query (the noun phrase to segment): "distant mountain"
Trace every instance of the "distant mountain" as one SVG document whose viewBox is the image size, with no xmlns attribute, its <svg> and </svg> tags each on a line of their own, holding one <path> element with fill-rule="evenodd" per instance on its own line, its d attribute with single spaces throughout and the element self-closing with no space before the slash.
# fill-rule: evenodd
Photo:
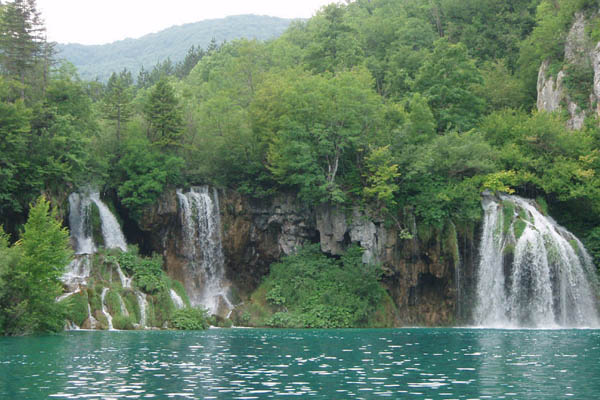
<svg viewBox="0 0 600 400">
<path fill-rule="evenodd" d="M 292 20 L 266 16 L 248 15 L 240 15 L 218 19 L 208 20 L 172 27 L 157 33 L 149 34 L 137 39 L 127 39 L 103 45 L 59 44 L 57 48 L 59 58 L 68 60 L 76 66 L 82 78 L 88 80 L 98 78 L 102 81 L 106 81 L 112 72 L 126 68 L 131 71 L 135 78 L 142 65 L 148 71 L 158 62 L 170 58 L 174 63 L 183 60 L 189 48 L 193 45 L 197 47 L 206 48 L 213 38 L 219 43 L 240 38 L 264 40 L 275 38 L 283 33 L 288 27 Z"/>
</svg>

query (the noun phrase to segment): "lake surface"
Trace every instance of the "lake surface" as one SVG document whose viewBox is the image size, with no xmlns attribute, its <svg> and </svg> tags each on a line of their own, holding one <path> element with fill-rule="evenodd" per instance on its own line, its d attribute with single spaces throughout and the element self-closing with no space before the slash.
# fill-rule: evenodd
<svg viewBox="0 0 600 400">
<path fill-rule="evenodd" d="M 89 399 L 148 398 L 255 399 L 284 397 L 335 399 L 351 398 L 450 399 L 591 399 L 600 397 L 600 330 L 549 330 L 406 329 L 372 330 L 284 330 L 217 329 L 200 332 L 69 332 L 54 336 L 15 338 L 0 338 L 0 399 L 43 399 L 48 398 Z"/>
</svg>

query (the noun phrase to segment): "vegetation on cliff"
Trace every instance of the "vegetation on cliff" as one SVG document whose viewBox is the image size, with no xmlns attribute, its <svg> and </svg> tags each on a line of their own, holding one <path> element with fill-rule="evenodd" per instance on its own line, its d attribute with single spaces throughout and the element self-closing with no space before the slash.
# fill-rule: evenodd
<svg viewBox="0 0 600 400">
<path fill-rule="evenodd" d="M 308 245 L 295 254 L 285 257 L 278 263 L 272 265 L 270 272 L 256 292 L 248 305 L 242 307 L 237 311 L 239 323 L 257 326 L 266 326 L 288 328 L 338 328 L 361 327 L 390 327 L 394 325 L 394 307 L 387 311 L 389 297 L 379 282 L 380 272 L 376 265 L 365 266 L 362 261 L 362 250 L 356 246 L 350 247 L 345 255 L 338 261 L 322 254 L 319 245 Z"/>
</svg>

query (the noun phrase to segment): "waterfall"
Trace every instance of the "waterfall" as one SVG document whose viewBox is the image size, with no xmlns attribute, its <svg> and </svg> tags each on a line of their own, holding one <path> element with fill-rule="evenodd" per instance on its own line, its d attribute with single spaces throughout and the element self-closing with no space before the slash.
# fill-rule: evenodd
<svg viewBox="0 0 600 400">
<path fill-rule="evenodd" d="M 117 272 L 118 274 L 123 288 L 131 288 L 131 284 L 133 277 L 129 277 L 129 278 L 124 274 L 119 264 L 120 263 L 116 263 L 117 268 Z"/>
<path fill-rule="evenodd" d="M 121 314 L 124 316 L 129 316 L 129 313 L 122 297 L 118 292 L 117 294 L 120 304 Z"/>
<path fill-rule="evenodd" d="M 75 254 L 91 254 L 95 253 L 96 249 L 94 244 L 91 230 L 90 211 L 91 200 L 89 196 L 81 195 L 78 193 L 73 193 L 68 197 L 69 205 L 69 218 L 70 232 Z"/>
<path fill-rule="evenodd" d="M 89 303 L 88 302 L 87 308 L 88 306 L 88 317 L 90 324 L 90 328 L 88 328 L 93 330 L 96 329 L 97 325 L 97 321 L 93 316 L 91 311 L 91 307 Z"/>
<path fill-rule="evenodd" d="M 103 238 L 105 247 L 110 249 L 117 248 L 127 252 L 127 244 L 119 224 L 116 218 L 105 204 L 100 199 L 98 190 L 89 190 L 82 193 L 72 193 L 69 197 L 70 212 L 69 213 L 69 221 L 71 236 L 74 248 L 76 254 L 92 254 L 96 252 L 96 248 L 92 235 L 91 212 L 91 204 L 93 203 L 97 206 L 99 213 Z"/>
<path fill-rule="evenodd" d="M 139 327 L 143 329 L 147 329 L 147 318 L 146 314 L 147 306 L 147 302 L 146 295 L 140 291 L 136 291 L 136 297 L 137 297 L 140 310 L 140 316 Z"/>
<path fill-rule="evenodd" d="M 117 220 L 110 210 L 100 199 L 99 194 L 96 190 L 90 193 L 91 202 L 92 200 L 98 208 L 101 221 L 102 235 L 103 235 L 105 247 L 110 249 L 117 248 L 127 252 L 127 244 L 119 224 Z"/>
<path fill-rule="evenodd" d="M 81 330 L 81 328 L 71 321 L 67 321 L 65 325 L 65 331 L 70 331 Z"/>
<path fill-rule="evenodd" d="M 109 313 L 105 303 L 105 298 L 106 294 L 109 290 L 109 288 L 103 288 L 103 290 L 101 294 L 101 303 L 102 312 L 105 316 L 107 319 L 108 326 L 108 330 L 114 330 L 114 328 L 112 322 L 112 317 L 110 313 Z"/>
<path fill-rule="evenodd" d="M 70 295 L 79 290 L 80 285 L 85 285 L 90 275 L 91 269 L 91 262 L 90 255 L 86 254 L 81 254 L 77 255 L 66 268 L 65 271 L 60 279 L 70 291 Z"/>
<path fill-rule="evenodd" d="M 596 302 L 597 279 L 594 266 L 582 243 L 573 235 L 549 217 L 543 215 L 531 201 L 515 196 L 502 195 L 498 198 L 485 195 L 483 202 L 485 216 L 480 251 L 474 318 L 475 325 L 494 327 L 532 327 L 541 328 L 564 327 L 600 327 L 600 319 Z"/>
<path fill-rule="evenodd" d="M 177 309 L 181 309 L 185 307 L 185 305 L 182 298 L 172 289 L 170 289 L 170 295 L 174 305 L 175 305 Z"/>
<path fill-rule="evenodd" d="M 224 260 L 221 243 L 220 222 L 220 214 L 217 191 L 213 190 L 211 194 L 207 186 L 193 188 L 187 193 L 177 192 L 183 236 L 183 249 L 188 260 L 188 267 L 185 272 L 185 286 L 193 306 L 201 305 L 208 309 L 210 314 L 227 314 L 233 307 L 229 299 L 228 288 L 224 275 Z"/>
</svg>

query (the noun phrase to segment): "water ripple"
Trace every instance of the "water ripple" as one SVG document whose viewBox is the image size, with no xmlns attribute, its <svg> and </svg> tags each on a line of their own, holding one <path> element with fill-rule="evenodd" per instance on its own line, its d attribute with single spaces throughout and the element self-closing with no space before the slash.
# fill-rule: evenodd
<svg viewBox="0 0 600 400">
<path fill-rule="evenodd" d="M 126 399 L 167 398 L 261 399 L 285 396 L 319 398 L 416 398 L 429 399 L 474 398 L 532 399 L 539 398 L 594 398 L 599 391 L 600 331 L 505 331 L 454 329 L 403 329 L 399 330 L 347 330 L 317 331 L 255 330 L 215 330 L 191 333 L 169 332 L 74 332 L 48 337 L 0 339 L 0 398 Z"/>
</svg>

